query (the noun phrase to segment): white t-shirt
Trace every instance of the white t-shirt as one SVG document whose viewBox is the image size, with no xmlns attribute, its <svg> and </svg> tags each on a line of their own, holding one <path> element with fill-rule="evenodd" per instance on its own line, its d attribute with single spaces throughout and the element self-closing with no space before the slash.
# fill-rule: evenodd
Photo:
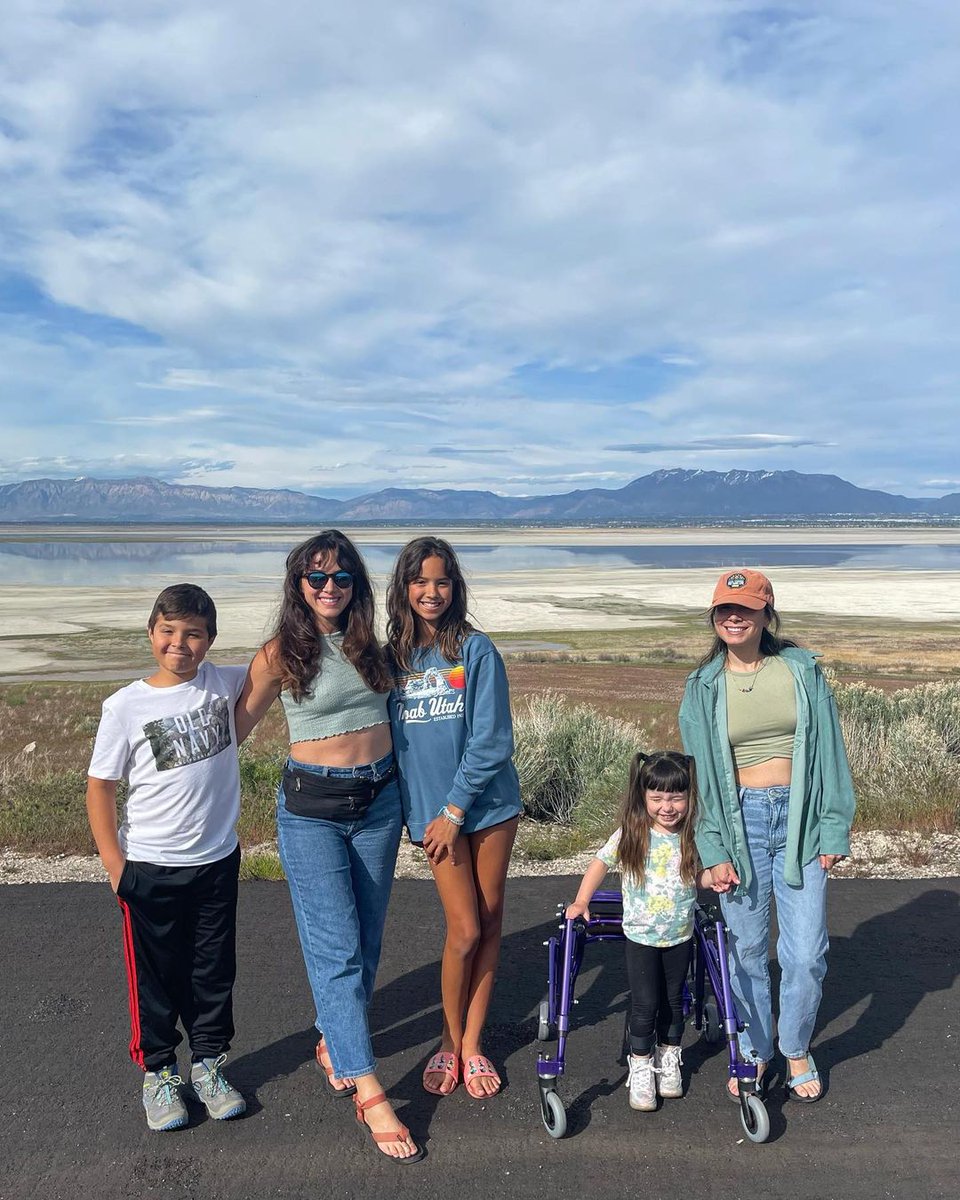
<svg viewBox="0 0 960 1200">
<path fill-rule="evenodd" d="M 235 827 L 239 815 L 240 789 L 234 709 L 247 673 L 244 667 L 217 667 L 204 660 L 193 680 L 172 687 L 156 688 L 139 679 L 105 699 L 88 775 L 101 780 L 128 780 L 129 792 L 118 840 L 126 858 L 166 866 L 199 865 L 218 861 L 231 853 L 238 843 Z"/>
</svg>

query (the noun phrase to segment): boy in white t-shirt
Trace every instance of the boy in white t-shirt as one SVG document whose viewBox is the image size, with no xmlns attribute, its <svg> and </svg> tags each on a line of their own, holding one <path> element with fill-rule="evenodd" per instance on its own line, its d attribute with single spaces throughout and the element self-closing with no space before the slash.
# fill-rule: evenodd
<svg viewBox="0 0 960 1200">
<path fill-rule="evenodd" d="M 241 667 L 217 667 L 203 660 L 217 633 L 215 605 L 203 588 L 179 583 L 160 592 L 146 626 L 158 671 L 119 690 L 105 700 L 89 770 L 87 808 L 92 834 L 121 909 L 131 1022 L 130 1056 L 146 1072 L 142 1092 L 149 1128 L 160 1131 L 180 1128 L 188 1123 L 177 1066 L 178 1018 L 186 1031 L 192 1055 L 188 1094 L 202 1102 L 213 1119 L 228 1119 L 245 1111 L 245 1101 L 220 1070 L 233 1033 L 232 992 L 236 969 L 235 937 L 239 848 L 235 827 L 241 805 L 234 708 L 247 672 Z M 122 824 L 117 828 L 117 783 L 126 779 L 128 792 Z"/>
</svg>

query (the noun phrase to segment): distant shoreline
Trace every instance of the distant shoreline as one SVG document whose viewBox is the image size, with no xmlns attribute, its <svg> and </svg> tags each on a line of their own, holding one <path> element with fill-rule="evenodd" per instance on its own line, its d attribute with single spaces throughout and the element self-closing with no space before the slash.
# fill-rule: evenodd
<svg viewBox="0 0 960 1200">
<path fill-rule="evenodd" d="M 628 535 L 632 544 L 720 544 L 733 540 L 742 544 L 802 543 L 812 541 L 824 544 L 912 544 L 939 543 L 960 544 L 960 517 L 943 523 L 895 519 L 872 521 L 779 523 L 751 521 L 723 523 L 605 523 L 569 524 L 517 522 L 464 522 L 344 523 L 341 529 L 359 543 L 375 541 L 401 543 L 430 529 L 442 530 L 447 538 L 469 544 L 488 541 L 492 532 L 506 544 L 565 543 L 576 537 L 576 541 L 598 545 L 618 545 Z M 0 522 L 0 541 L 165 541 L 220 540 L 227 541 L 268 540 L 293 544 L 319 531 L 316 525 L 265 523 L 81 522 L 65 524 Z"/>
<path fill-rule="evenodd" d="M 882 636 L 896 639 L 891 621 L 946 625 L 960 621 L 960 571 L 942 569 L 809 566 L 773 566 L 764 563 L 764 545 L 960 545 L 960 528 L 898 524 L 880 527 L 858 524 L 831 527 L 763 525 L 599 527 L 595 526 L 507 527 L 448 525 L 442 531 L 454 543 L 473 546 L 494 542 L 503 546 L 733 545 L 752 548 L 737 565 L 765 567 L 773 580 L 779 609 L 788 617 L 801 614 L 858 619 Z M 570 567 L 527 567 L 504 574 L 471 572 L 472 612 L 481 627 L 494 632 L 560 637 L 564 630 L 623 630 L 670 626 L 706 609 L 717 575 L 716 567 L 658 567 L 654 569 L 580 563 Z M 113 679 L 129 664 L 135 674 L 143 656 L 142 629 L 158 589 L 156 577 L 126 586 L 54 586 L 36 583 L 0 583 L 0 676 L 8 681 L 32 678 L 81 678 L 108 672 Z M 0 526 L 0 546 L 5 541 L 163 541 L 183 543 L 217 540 L 237 543 L 264 541 L 286 549 L 317 530 L 309 527 L 199 525 L 185 528 L 166 526 L 7 526 Z M 232 578 L 204 571 L 202 554 L 196 557 L 196 580 L 213 593 L 220 615 L 217 655 L 220 661 L 241 661 L 267 637 L 279 599 L 280 577 Z M 346 528 L 361 547 L 372 543 L 401 544 L 430 526 L 382 525 Z M 374 579 L 382 602 L 385 578 Z"/>
</svg>

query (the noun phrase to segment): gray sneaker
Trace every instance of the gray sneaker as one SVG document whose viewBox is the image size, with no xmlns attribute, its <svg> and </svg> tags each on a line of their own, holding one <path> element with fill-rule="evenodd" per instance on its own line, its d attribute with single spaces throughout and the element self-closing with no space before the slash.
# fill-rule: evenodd
<svg viewBox="0 0 960 1200">
<path fill-rule="evenodd" d="M 204 1105 L 210 1117 L 216 1120 L 226 1120 L 240 1115 L 246 1111 L 246 1103 L 243 1097 L 229 1082 L 220 1069 L 226 1058 L 225 1053 L 216 1058 L 206 1058 L 191 1067 L 190 1082 L 194 1094 Z"/>
<path fill-rule="evenodd" d="M 175 1065 L 161 1068 L 158 1072 L 146 1071 L 142 1088 L 142 1100 L 149 1129 L 156 1131 L 168 1131 L 183 1128 L 188 1124 L 188 1115 L 180 1090 L 184 1079 L 178 1074 Z"/>
<path fill-rule="evenodd" d="M 654 1111 L 657 1107 L 654 1060 L 652 1056 L 638 1056 L 630 1054 L 628 1058 L 628 1076 L 626 1085 L 629 1090 L 629 1106 L 639 1111 Z"/>
<path fill-rule="evenodd" d="M 657 1070 L 657 1089 L 661 1097 L 668 1098 L 678 1098 L 682 1097 L 683 1092 L 680 1068 L 682 1061 L 682 1055 L 680 1046 L 658 1045 L 656 1049 L 655 1065 Z"/>
</svg>

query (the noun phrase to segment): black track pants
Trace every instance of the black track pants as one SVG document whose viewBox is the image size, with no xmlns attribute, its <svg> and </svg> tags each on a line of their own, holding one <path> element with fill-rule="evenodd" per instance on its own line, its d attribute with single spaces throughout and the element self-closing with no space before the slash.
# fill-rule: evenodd
<svg viewBox="0 0 960 1200">
<path fill-rule="evenodd" d="M 631 994 L 629 1024 L 631 1049 L 634 1054 L 648 1055 L 655 1043 L 662 1045 L 677 1045 L 681 1043 L 684 1025 L 682 988 L 689 967 L 692 945 L 691 939 L 678 945 L 664 948 L 651 947 L 627 940 L 625 944 L 627 972 Z"/>
<path fill-rule="evenodd" d="M 218 862 L 198 866 L 170 867 L 128 860 L 122 873 L 117 894 L 123 917 L 123 939 L 128 984 L 131 1027 L 130 1056 L 145 1071 L 174 1063 L 181 1036 L 177 1028 L 178 1018 L 187 1034 L 193 1060 L 226 1052 L 233 1036 L 232 992 L 236 971 L 235 931 L 240 848 Z"/>
</svg>

